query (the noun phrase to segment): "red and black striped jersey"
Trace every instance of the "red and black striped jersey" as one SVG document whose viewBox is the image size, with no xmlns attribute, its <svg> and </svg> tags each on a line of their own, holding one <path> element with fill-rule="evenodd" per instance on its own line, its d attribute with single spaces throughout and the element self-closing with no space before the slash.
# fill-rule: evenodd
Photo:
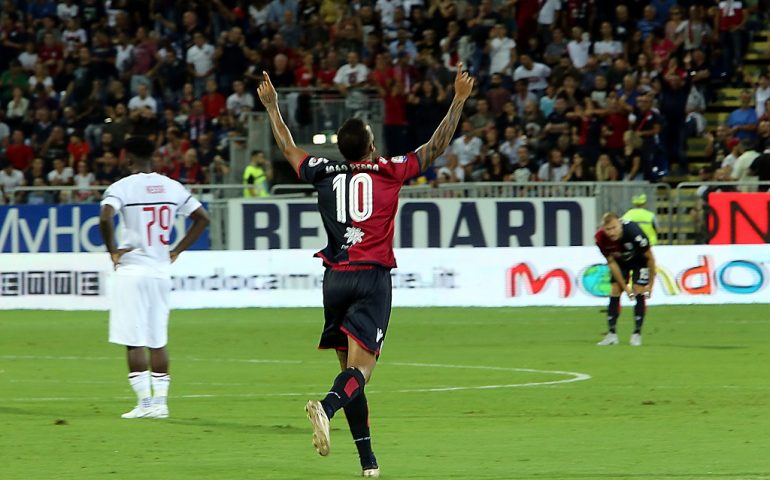
<svg viewBox="0 0 770 480">
<path fill-rule="evenodd" d="M 607 258 L 613 257 L 619 264 L 624 265 L 646 262 L 645 257 L 647 251 L 650 250 L 650 245 L 647 237 L 636 223 L 626 220 L 621 220 L 622 229 L 623 229 L 621 237 L 617 240 L 611 240 L 607 235 L 604 230 L 600 228 L 595 235 L 596 244 L 602 254 Z"/>
<path fill-rule="evenodd" d="M 298 171 L 300 179 L 314 185 L 318 195 L 318 207 L 328 238 L 328 245 L 316 254 L 328 266 L 372 264 L 395 269 L 396 264 L 393 248 L 394 226 L 399 200 L 399 193 L 404 181 L 420 173 L 420 162 L 416 153 L 411 152 L 405 155 L 389 158 L 380 157 L 371 162 L 367 161 L 358 162 L 334 161 L 324 158 L 308 156 L 299 164 Z"/>
</svg>

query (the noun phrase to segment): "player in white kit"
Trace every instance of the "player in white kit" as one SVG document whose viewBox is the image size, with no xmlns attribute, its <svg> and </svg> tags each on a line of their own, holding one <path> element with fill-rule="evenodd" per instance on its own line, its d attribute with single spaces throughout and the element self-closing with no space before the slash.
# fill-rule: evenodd
<svg viewBox="0 0 770 480">
<path fill-rule="evenodd" d="M 122 415 L 123 418 L 168 418 L 167 398 L 170 379 L 168 366 L 167 331 L 171 287 L 170 266 L 180 253 L 194 243 L 209 223 L 207 212 L 202 206 L 179 182 L 151 171 L 151 156 L 155 146 L 145 137 L 131 137 L 125 141 L 126 154 L 135 173 L 112 184 L 105 192 L 101 203 L 100 230 L 115 269 L 109 321 L 109 342 L 126 345 L 129 371 L 129 382 L 138 397 L 138 404 L 133 410 Z M 170 250 L 171 231 L 176 214 L 192 217 L 194 223 L 176 247 Z M 117 246 L 115 240 L 113 218 L 118 213 L 122 216 Z"/>
</svg>

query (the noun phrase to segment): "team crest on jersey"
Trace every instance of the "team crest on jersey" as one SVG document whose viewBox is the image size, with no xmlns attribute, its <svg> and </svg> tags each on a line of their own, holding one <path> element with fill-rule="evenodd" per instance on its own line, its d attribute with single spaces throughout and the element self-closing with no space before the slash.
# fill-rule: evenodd
<svg viewBox="0 0 770 480">
<path fill-rule="evenodd" d="M 158 194 L 165 193 L 165 187 L 162 185 L 150 185 L 145 187 L 148 194 Z"/>
<path fill-rule="evenodd" d="M 364 232 L 360 228 L 356 227 L 347 227 L 346 232 L 344 236 L 350 246 L 363 242 Z"/>
<path fill-rule="evenodd" d="M 391 158 L 391 162 L 401 164 L 399 163 L 404 163 L 407 161 L 407 157 L 405 156 L 397 156 Z"/>
<path fill-rule="evenodd" d="M 630 242 L 626 243 L 625 242 L 624 247 L 625 249 L 630 250 L 633 248 L 633 244 Z"/>
</svg>

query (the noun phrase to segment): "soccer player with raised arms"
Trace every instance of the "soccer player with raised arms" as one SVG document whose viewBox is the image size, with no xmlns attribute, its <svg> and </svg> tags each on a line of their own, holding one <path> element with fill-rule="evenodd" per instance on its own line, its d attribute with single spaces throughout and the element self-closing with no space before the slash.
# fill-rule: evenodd
<svg viewBox="0 0 770 480">
<path fill-rule="evenodd" d="M 126 345 L 129 371 L 129 382 L 138 399 L 137 407 L 121 416 L 128 419 L 143 418 L 168 418 L 167 398 L 170 381 L 167 347 L 167 332 L 171 286 L 170 266 L 182 252 L 192 245 L 205 229 L 209 222 L 207 213 L 200 203 L 179 182 L 151 171 L 151 156 L 155 146 L 146 137 L 134 136 L 125 141 L 126 154 L 135 173 L 110 185 L 101 202 L 100 225 L 103 240 L 115 269 L 113 280 L 109 321 L 109 342 Z M 194 223 L 175 248 L 170 249 L 170 236 L 176 214 L 192 217 Z M 121 216 L 121 233 L 116 244 L 113 221 L 118 212 Z"/>
<path fill-rule="evenodd" d="M 637 300 L 634 309 L 635 328 L 630 340 L 631 346 L 642 346 L 641 332 L 646 312 L 646 300 L 650 298 L 655 279 L 655 261 L 648 238 L 636 223 L 620 219 L 615 213 L 607 212 L 602 216 L 602 225 L 595 236 L 596 244 L 607 260 L 611 276 L 611 289 L 608 312 L 609 331 L 603 340 L 598 343 L 599 347 L 618 344 L 616 326 L 620 311 L 620 296 L 625 292 L 631 300 Z"/>
<path fill-rule="evenodd" d="M 454 85 L 455 95 L 446 115 L 429 141 L 414 151 L 390 159 L 376 155 L 372 131 L 364 121 L 354 118 L 348 120 L 338 129 L 338 147 L 344 160 L 333 160 L 312 156 L 296 146 L 279 110 L 276 92 L 267 73 L 258 89 L 260 99 L 266 108 L 277 145 L 303 181 L 313 184 L 318 194 L 318 207 L 328 238 L 328 245 L 315 255 L 321 258 L 326 269 L 323 284 L 323 295 L 325 322 L 318 348 L 336 350 L 342 371 L 335 379 L 325 399 L 308 401 L 306 410 L 313 429 L 313 443 L 319 454 L 326 457 L 330 450 L 329 422 L 340 408 L 344 411 L 359 454 L 363 477 L 379 477 L 380 470 L 371 446 L 367 401 L 364 392 L 366 384 L 370 379 L 386 335 L 391 308 L 391 269 L 396 267 L 393 249 L 394 222 L 397 210 L 400 190 L 405 180 L 416 176 L 444 152 L 452 138 L 462 115 L 463 107 L 473 88 L 474 79 L 458 65 Z"/>
</svg>

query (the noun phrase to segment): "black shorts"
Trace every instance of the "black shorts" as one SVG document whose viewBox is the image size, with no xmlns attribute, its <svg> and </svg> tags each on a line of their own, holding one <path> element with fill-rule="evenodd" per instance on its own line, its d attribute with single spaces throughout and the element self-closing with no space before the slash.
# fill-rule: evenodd
<svg viewBox="0 0 770 480">
<path fill-rule="evenodd" d="M 625 265 L 618 263 L 619 266 L 624 279 L 628 283 L 630 278 L 632 281 L 633 285 L 644 286 L 649 285 L 649 270 L 646 264 L 630 265 Z M 611 279 L 611 283 L 617 283 L 614 276 L 610 275 Z"/>
<path fill-rule="evenodd" d="M 392 299 L 392 285 L 389 268 L 371 266 L 360 267 L 356 267 L 346 270 L 336 270 L 327 267 L 323 283 L 323 292 L 325 323 L 319 345 L 320 349 L 329 349 L 346 350 L 348 346 L 348 336 L 368 351 L 379 355 L 388 328 Z"/>
</svg>

